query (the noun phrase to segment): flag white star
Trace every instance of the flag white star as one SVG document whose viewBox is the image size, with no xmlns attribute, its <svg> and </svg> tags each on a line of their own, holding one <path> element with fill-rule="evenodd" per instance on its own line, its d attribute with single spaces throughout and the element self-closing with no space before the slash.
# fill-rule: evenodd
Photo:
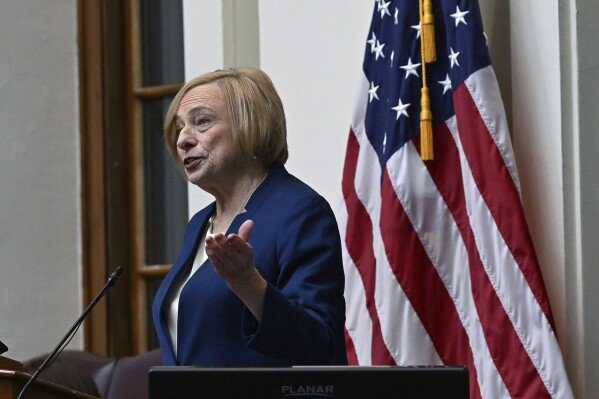
<svg viewBox="0 0 599 399">
<path fill-rule="evenodd" d="M 382 43 L 380 43 L 377 39 L 376 44 L 376 45 L 374 49 L 375 56 L 375 60 L 378 60 L 379 56 L 383 58 L 385 58 L 384 54 L 383 53 L 383 47 L 386 45 Z"/>
<path fill-rule="evenodd" d="M 377 9 L 378 12 L 379 10 L 381 14 L 381 18 L 383 18 L 385 14 L 391 16 L 390 12 L 389 12 L 388 8 L 391 2 L 392 1 L 384 2 L 384 0 L 381 0 L 379 4 L 378 2 Z"/>
<path fill-rule="evenodd" d="M 393 50 L 390 56 L 390 66 L 393 66 L 394 55 L 394 51 Z"/>
<path fill-rule="evenodd" d="M 459 8 L 459 6 L 456 7 L 456 13 L 449 15 L 455 19 L 455 26 L 457 27 L 459 24 L 461 22 L 467 25 L 467 23 L 465 20 L 464 16 L 470 12 L 468 11 L 461 11 Z"/>
<path fill-rule="evenodd" d="M 416 30 L 417 31 L 417 35 L 416 39 L 420 38 L 421 32 L 421 25 L 419 24 L 417 25 L 412 25 L 411 28 Z"/>
<path fill-rule="evenodd" d="M 368 90 L 369 96 L 369 103 L 372 102 L 373 98 L 379 99 L 377 92 L 379 88 L 379 86 L 374 86 L 374 84 L 372 81 L 370 84 L 370 89 Z"/>
<path fill-rule="evenodd" d="M 411 105 L 410 103 L 404 104 L 402 103 L 401 98 L 398 101 L 398 105 L 394 107 L 390 108 L 393 110 L 397 112 L 396 119 L 397 120 L 398 120 L 400 116 L 405 115 L 403 116 L 409 117 L 408 113 L 407 112 L 407 108 Z"/>
<path fill-rule="evenodd" d="M 443 94 L 452 89 L 452 84 L 448 74 L 447 73 L 445 80 L 441 81 L 439 81 L 437 82 L 443 86 Z"/>
<path fill-rule="evenodd" d="M 454 65 L 460 66 L 457 57 L 459 56 L 460 52 L 454 52 L 453 48 L 450 47 L 450 51 L 451 53 L 448 57 L 450 60 L 450 68 L 453 68 Z"/>
<path fill-rule="evenodd" d="M 419 77 L 417 70 L 417 69 L 421 64 L 422 63 L 413 64 L 411 60 L 411 58 L 409 58 L 407 64 L 403 66 L 400 66 L 400 68 L 405 70 L 406 72 L 405 79 L 407 79 L 410 75 L 414 75 L 418 77 Z"/>
<path fill-rule="evenodd" d="M 374 51 L 377 39 L 375 34 L 373 30 L 371 39 L 367 40 L 367 44 L 370 44 L 370 50 L 372 54 Z"/>
<path fill-rule="evenodd" d="M 398 25 L 399 21 L 398 20 L 398 13 L 399 11 L 397 7 L 395 7 L 394 18 L 394 24 L 397 25 Z"/>
</svg>

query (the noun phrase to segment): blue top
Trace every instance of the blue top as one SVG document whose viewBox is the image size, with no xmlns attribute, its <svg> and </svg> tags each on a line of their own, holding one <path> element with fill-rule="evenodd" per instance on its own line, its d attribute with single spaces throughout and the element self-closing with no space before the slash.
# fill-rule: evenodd
<svg viewBox="0 0 599 399">
<path fill-rule="evenodd" d="M 183 273 L 190 270 L 205 226 L 215 210 L 215 202 L 195 214 L 188 224 L 181 253 L 158 290 L 153 305 L 153 316 L 165 365 L 228 366 L 338 365 L 347 363 L 344 338 L 345 304 L 343 295 L 344 281 L 339 233 L 333 212 L 327 202 L 311 188 L 287 172 L 282 164 L 274 164 L 268 175 L 252 195 L 245 208 L 247 212 L 237 215 L 226 233 L 236 233 L 243 222 L 251 218 L 255 223 L 249 239 L 254 251 L 254 262 L 261 275 L 268 282 L 261 323 L 257 322 L 249 310 L 216 273 L 209 260 L 189 279 L 180 295 L 177 334 L 178 354 L 175 358 L 169 333 L 166 314 L 169 306 L 169 293 Z"/>
</svg>

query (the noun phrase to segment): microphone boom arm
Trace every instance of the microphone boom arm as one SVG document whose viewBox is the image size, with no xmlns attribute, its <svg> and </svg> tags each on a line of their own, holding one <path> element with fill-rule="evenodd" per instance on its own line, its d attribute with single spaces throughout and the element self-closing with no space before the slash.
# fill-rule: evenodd
<svg viewBox="0 0 599 399">
<path fill-rule="evenodd" d="M 32 376 L 27 382 L 21 391 L 17 399 L 22 399 L 30 386 L 37 378 L 58 356 L 64 348 L 63 346 L 77 330 L 87 316 L 95 306 L 102 298 L 108 289 L 113 286 L 117 278 L 118 278 L 124 269 L 119 265 L 114 272 L 110 274 L 106 283 L 101 290 L 92 301 L 80 316 L 54 349 Z"/>
</svg>

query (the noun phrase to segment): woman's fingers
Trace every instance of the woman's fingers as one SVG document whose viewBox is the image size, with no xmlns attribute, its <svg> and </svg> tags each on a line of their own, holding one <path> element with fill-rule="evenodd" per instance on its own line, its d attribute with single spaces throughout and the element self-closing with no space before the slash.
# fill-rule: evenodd
<svg viewBox="0 0 599 399">
<path fill-rule="evenodd" d="M 253 222 L 249 220 L 240 225 L 239 234 L 230 234 L 227 236 L 220 234 L 206 237 L 206 252 L 216 270 L 219 275 L 229 282 L 246 279 L 248 273 L 254 269 L 253 258 L 253 248 L 247 241 L 251 233 L 253 226 Z"/>
<path fill-rule="evenodd" d="M 228 239 L 223 236 L 210 236 L 206 238 L 206 253 L 219 274 L 223 277 L 233 277 L 238 274 L 244 274 L 247 267 L 252 266 L 252 256 L 251 247 L 246 243 L 237 237 L 234 244 L 230 243 Z"/>
<path fill-rule="evenodd" d="M 239 237 L 243 240 L 247 242 L 249 239 L 252 230 L 254 225 L 253 221 L 251 219 L 247 219 L 240 227 L 238 233 Z"/>
<path fill-rule="evenodd" d="M 210 236 L 206 238 L 206 253 L 211 260 L 213 264 L 217 263 L 221 266 L 226 260 L 226 256 L 224 252 L 223 248 L 215 237 Z"/>
<path fill-rule="evenodd" d="M 216 250 L 218 247 L 218 253 L 221 255 L 236 261 L 240 260 L 240 256 L 251 256 L 252 252 L 252 246 L 233 233 L 226 237 L 220 233 L 219 235 L 207 237 L 206 242 L 207 254 L 209 249 Z"/>
<path fill-rule="evenodd" d="M 234 234 L 230 234 L 227 238 L 227 242 L 232 250 L 238 253 L 243 254 L 252 255 L 252 246 L 244 240 L 238 235 Z"/>
<path fill-rule="evenodd" d="M 252 254 L 252 246 L 248 243 L 249 237 L 253 228 L 254 224 L 252 220 L 246 220 L 239 228 L 238 234 L 229 234 L 227 237 L 227 241 L 230 245 L 232 249 L 239 253 L 251 256 Z"/>
</svg>

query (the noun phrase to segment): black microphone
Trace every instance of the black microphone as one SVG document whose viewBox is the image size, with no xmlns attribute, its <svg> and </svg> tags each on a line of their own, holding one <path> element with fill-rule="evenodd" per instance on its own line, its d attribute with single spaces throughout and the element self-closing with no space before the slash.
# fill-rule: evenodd
<svg viewBox="0 0 599 399">
<path fill-rule="evenodd" d="M 0 355 L 7 351 L 8 349 L 8 348 L 5 344 L 0 341 Z"/>
<path fill-rule="evenodd" d="M 75 322 L 59 343 L 45 360 L 27 382 L 21 391 L 17 399 L 22 399 L 25 393 L 33 382 L 34 382 L 41 373 L 44 370 L 54 362 L 72 339 L 84 320 L 94 307 L 106 293 L 108 289 L 114 285 L 116 280 L 124 270 L 119 265 L 114 272 L 110 274 L 106 283 L 101 290 Z"/>
</svg>

